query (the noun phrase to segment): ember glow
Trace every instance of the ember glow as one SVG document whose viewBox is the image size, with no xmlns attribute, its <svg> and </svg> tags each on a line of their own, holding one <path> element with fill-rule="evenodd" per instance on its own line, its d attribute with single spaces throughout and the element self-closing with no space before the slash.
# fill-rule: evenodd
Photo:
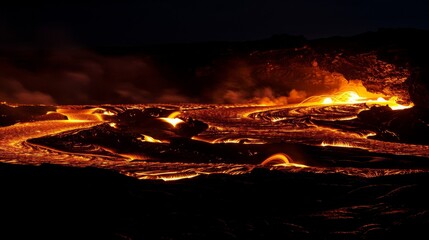
<svg viewBox="0 0 429 240">
<path fill-rule="evenodd" d="M 113 113 L 110 113 L 104 110 L 105 109 L 96 108 L 84 109 L 86 110 L 71 108 L 61 108 L 57 109 L 57 112 L 66 116 L 71 121 L 103 121 L 103 115 L 110 115 Z M 100 109 L 103 112 L 99 113 Z"/>
<path fill-rule="evenodd" d="M 351 104 L 356 104 L 363 103 L 370 107 L 375 105 L 386 106 L 390 107 L 393 110 L 398 110 L 410 108 L 415 105 L 411 102 L 405 105 L 400 104 L 400 98 L 397 96 L 386 96 L 382 94 L 371 93 L 366 90 L 361 81 L 352 81 L 348 83 L 341 86 L 339 91 L 329 95 L 312 96 L 306 99 L 298 105 L 306 105 L 319 104 L 328 105 Z"/>
<path fill-rule="evenodd" d="M 414 106 L 413 103 L 407 104 L 408 105 L 403 105 L 398 103 L 398 97 L 392 97 L 387 100 L 382 97 L 378 97 L 377 99 L 368 98 L 360 96 L 355 92 L 351 91 L 347 91 L 349 92 L 344 92 L 338 93 L 333 96 L 329 97 L 325 97 L 321 102 L 321 104 L 353 104 L 364 103 L 368 105 L 368 106 L 377 105 L 382 105 L 390 107 L 393 110 L 398 110 L 410 108 Z"/>
<path fill-rule="evenodd" d="M 90 1 L 84 4 L 71 1 L 32 4 L 4 3 L 0 9 L 0 183 L 3 226 L 0 239 L 63 239 L 313 239 L 429 239 L 429 199 L 425 194 L 429 185 L 429 31 L 424 29 L 388 29 L 395 26 L 422 27 L 429 15 L 424 7 L 407 8 L 407 4 L 392 1 L 380 3 L 357 1 L 266 1 L 242 3 L 238 1 Z M 314 27 L 311 37 L 301 28 L 308 24 Z M 371 31 L 352 36 L 354 29 L 367 29 Z M 395 21 L 384 18 L 383 13 L 395 16 Z"/>
<path fill-rule="evenodd" d="M 386 175 L 408 171 L 397 169 L 393 172 L 388 162 L 393 161 L 400 155 L 409 156 L 412 168 L 412 158 L 429 158 L 429 146 L 387 141 L 377 139 L 378 134 L 374 130 L 356 122 L 360 113 L 376 106 L 396 106 L 395 109 L 408 108 L 413 104 L 403 106 L 396 103 L 397 97 L 392 97 L 387 100 L 379 96 L 362 96 L 352 90 L 322 96 L 313 96 L 298 104 L 271 106 L 239 105 L 208 105 L 146 106 L 142 105 L 93 107 L 73 106 L 59 106 L 56 112 L 50 111 L 47 115 L 60 114 L 66 116 L 68 120 L 37 121 L 18 124 L 1 128 L 1 154 L 3 162 L 38 165 L 45 162 L 75 166 L 97 166 L 101 168 L 114 169 L 124 174 L 142 179 L 154 179 L 175 180 L 194 177 L 202 174 L 225 173 L 234 175 L 248 172 L 256 167 L 260 167 L 285 171 L 336 172 L 362 176 L 363 172 L 357 168 L 341 168 L 341 161 L 351 162 L 346 158 L 361 159 L 369 166 L 364 172 L 367 178 L 384 171 Z M 128 112 L 130 117 L 135 118 L 140 111 L 144 117 L 135 121 L 146 123 L 136 128 L 119 117 Z M 384 170 L 377 167 L 377 173 L 371 171 L 371 159 L 387 162 Z M 209 128 L 194 133 L 193 129 L 205 122 Z M 338 147 L 349 149 L 346 157 L 337 152 Z M 187 136 L 193 134 L 192 140 L 180 139 L 183 134 Z M 338 158 L 336 166 L 328 162 L 334 158 Z M 103 135 L 110 136 L 111 140 L 105 142 Z M 181 111 L 168 110 L 180 107 Z M 159 123 L 168 123 L 167 127 Z M 356 166 L 363 164 L 356 162 Z"/>
<path fill-rule="evenodd" d="M 324 94 L 310 96 L 303 90 L 292 89 L 288 95 L 275 98 L 271 90 L 257 91 L 257 99 L 249 99 L 249 104 L 192 104 L 114 105 L 92 106 L 70 105 L 47 107 L 45 112 L 37 112 L 43 116 L 30 117 L 24 122 L 0 128 L 1 138 L 0 155 L 3 162 L 26 164 L 54 163 L 75 166 L 94 166 L 111 169 L 141 179 L 162 179 L 168 181 L 195 177 L 201 175 L 220 173 L 233 175 L 247 173 L 256 168 L 265 168 L 286 171 L 306 171 L 320 173 L 341 173 L 368 177 L 404 173 L 408 171 L 426 171 L 426 161 L 429 156 L 429 145 L 424 145 L 396 128 L 397 124 L 390 124 L 408 115 L 406 111 L 412 111 L 413 103 L 384 93 L 369 92 L 360 80 L 347 81 L 341 76 L 336 79 L 329 74 L 325 77 L 328 82 L 338 82 L 333 89 Z M 12 112 L 23 106 L 15 105 L 11 108 L 5 103 L 1 103 Z M 365 166 L 364 172 L 360 167 Z"/>
<path fill-rule="evenodd" d="M 303 165 L 304 164 L 293 163 L 291 157 L 288 156 L 288 155 L 281 153 L 278 154 L 275 154 L 264 160 L 261 164 L 262 165 L 271 165 L 275 166 L 292 167 L 296 167 L 305 168 L 309 166 Z"/>
<path fill-rule="evenodd" d="M 170 124 L 174 127 L 175 127 L 179 124 L 185 122 L 181 119 L 177 118 L 172 118 L 166 117 L 168 118 L 161 118 L 159 119 Z"/>
<path fill-rule="evenodd" d="M 139 140 L 145 142 L 160 143 L 163 141 L 154 138 L 150 136 L 142 134 L 143 137 L 141 138 L 136 138 Z"/>
<path fill-rule="evenodd" d="M 321 146 L 332 146 L 337 147 L 354 148 L 359 148 L 359 147 L 347 142 L 335 141 L 329 142 L 325 142 L 325 141 L 321 143 Z"/>
</svg>

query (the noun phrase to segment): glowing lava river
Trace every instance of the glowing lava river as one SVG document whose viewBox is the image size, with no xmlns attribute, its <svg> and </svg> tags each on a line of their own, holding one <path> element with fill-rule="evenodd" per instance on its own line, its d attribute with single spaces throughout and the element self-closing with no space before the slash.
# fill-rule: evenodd
<svg viewBox="0 0 429 240">
<path fill-rule="evenodd" d="M 303 171 L 319 173 L 337 173 L 357 176 L 370 177 L 385 175 L 425 172 L 429 170 L 429 145 L 418 142 L 406 135 L 403 142 L 404 136 L 388 127 L 380 127 L 379 113 L 387 117 L 386 122 L 401 121 L 403 115 L 408 115 L 409 107 L 397 104 L 392 100 L 376 99 L 370 100 L 361 98 L 354 93 L 344 93 L 340 95 L 314 99 L 302 103 L 279 106 L 241 105 L 201 105 L 197 104 L 167 105 L 156 104 L 148 105 L 59 106 L 36 117 L 31 116 L 24 120 L 15 117 L 11 124 L 0 128 L 0 161 L 7 163 L 38 165 L 46 163 L 82 167 L 89 166 L 114 170 L 126 175 L 142 179 L 153 179 L 174 180 L 194 177 L 199 175 L 219 173 L 235 175 L 249 172 L 256 168 L 265 168 L 286 171 Z M 5 113 L 19 111 L 20 106 L 10 106 L 4 103 Z"/>
</svg>

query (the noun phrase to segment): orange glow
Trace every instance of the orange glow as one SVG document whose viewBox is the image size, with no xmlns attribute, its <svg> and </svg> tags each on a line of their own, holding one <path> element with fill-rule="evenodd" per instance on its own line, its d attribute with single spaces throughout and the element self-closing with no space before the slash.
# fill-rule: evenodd
<svg viewBox="0 0 429 240">
<path fill-rule="evenodd" d="M 357 146 L 356 146 L 350 143 L 342 141 L 334 141 L 330 142 L 324 141 L 321 144 L 321 146 L 325 147 L 326 146 L 340 147 L 351 148 L 362 148 Z"/>
<path fill-rule="evenodd" d="M 140 134 L 144 137 L 142 138 L 136 138 L 139 140 L 143 142 L 161 143 L 162 143 L 162 141 L 154 138 L 150 136 L 142 134 Z"/>
<path fill-rule="evenodd" d="M 198 176 L 201 174 L 195 173 L 186 173 L 172 172 L 168 172 L 170 173 L 166 173 L 153 176 L 143 176 L 139 178 L 142 179 L 159 179 L 165 181 L 175 181 L 183 179 L 193 178 Z"/>
<path fill-rule="evenodd" d="M 167 117 L 166 118 L 164 117 L 158 118 L 161 120 L 170 124 L 174 127 L 175 127 L 179 124 L 185 122 L 181 119 L 176 117 L 182 113 L 180 111 L 176 111 L 172 113 Z"/>
<path fill-rule="evenodd" d="M 278 153 L 271 156 L 264 160 L 261 164 L 262 165 L 282 166 L 285 167 L 296 167 L 305 168 L 309 166 L 301 164 L 291 162 L 292 158 L 291 158 L 286 154 L 282 153 Z"/>
<path fill-rule="evenodd" d="M 310 98 L 303 102 L 307 103 L 309 105 L 316 104 L 327 105 L 350 104 L 357 104 L 364 103 L 369 106 L 373 105 L 377 105 L 388 106 L 393 110 L 406 109 L 414 106 L 413 102 L 407 105 L 402 105 L 398 103 L 398 97 L 392 97 L 387 100 L 381 96 L 376 98 L 372 97 L 367 97 L 359 95 L 357 92 L 351 91 L 347 91 L 345 92 L 338 92 L 332 95 L 326 96 L 314 96 Z"/>
<path fill-rule="evenodd" d="M 360 103 L 364 103 L 369 100 L 369 99 L 360 96 L 357 92 L 353 91 L 345 91 L 343 92 L 338 92 L 323 98 L 324 97 L 314 96 L 310 98 L 314 99 L 314 100 L 309 102 L 313 102 L 315 99 L 317 103 L 318 102 L 322 104 L 347 104 Z M 322 98 L 321 100 L 318 100 L 318 98 Z"/>
<path fill-rule="evenodd" d="M 301 102 L 298 106 L 323 105 L 355 104 L 360 104 L 364 103 L 368 106 L 375 105 L 389 106 L 393 110 L 406 109 L 414 106 L 413 102 L 407 105 L 402 105 L 398 103 L 400 101 L 399 97 L 395 96 L 386 96 L 380 93 L 372 93 L 367 91 L 363 85 L 361 81 L 356 80 L 354 81 L 350 81 L 346 84 L 343 84 L 336 92 L 332 94 L 316 96 L 312 96 L 308 98 Z"/>
<path fill-rule="evenodd" d="M 322 103 L 325 104 L 332 104 L 333 102 L 332 98 L 328 97 L 324 99 Z"/>
<path fill-rule="evenodd" d="M 363 136 L 365 138 L 371 137 L 372 136 L 376 136 L 377 134 L 373 132 L 372 132 L 370 133 L 369 133 Z"/>
<path fill-rule="evenodd" d="M 114 113 L 106 110 L 102 113 L 102 115 L 106 115 L 111 116 L 116 115 Z"/>
<path fill-rule="evenodd" d="M 414 106 L 413 102 L 408 105 L 402 105 L 397 103 L 398 99 L 398 97 L 392 97 L 388 100 L 386 100 L 382 97 L 380 97 L 376 99 L 378 100 L 372 101 L 374 100 L 370 100 L 366 103 L 372 104 L 373 103 L 378 104 L 382 104 L 387 105 L 393 110 L 398 110 L 410 108 Z"/>
<path fill-rule="evenodd" d="M 276 162 L 287 163 L 285 164 L 290 163 L 289 158 L 286 154 L 280 153 L 279 154 L 275 154 L 269 157 L 262 162 L 261 165 L 266 165 L 272 162 Z"/>
<path fill-rule="evenodd" d="M 182 119 L 176 118 L 158 118 L 161 120 L 170 124 L 174 127 L 176 127 L 179 123 L 183 123 L 184 121 Z"/>
<path fill-rule="evenodd" d="M 317 153 L 333 152 L 341 150 L 333 147 L 359 148 L 368 149 L 368 153 L 405 155 L 429 157 L 429 146 L 395 142 L 382 141 L 375 139 L 366 139 L 377 134 L 366 129 L 360 129 L 356 132 L 338 129 L 323 125 L 319 126 L 312 122 L 306 123 L 310 128 L 297 129 L 287 122 L 274 125 L 268 122 L 271 116 L 272 121 L 288 120 L 289 112 L 283 113 L 281 109 L 294 110 L 293 105 L 277 107 L 237 106 L 222 106 L 208 107 L 202 105 L 194 110 L 186 110 L 186 118 L 200 119 L 210 124 L 210 129 L 191 139 L 210 143 L 251 144 L 268 144 L 265 146 L 234 146 L 228 145 L 227 149 L 242 151 L 248 149 L 243 155 L 253 162 L 249 163 L 219 163 L 215 161 L 201 163 L 197 152 L 195 156 L 198 162 L 182 163 L 178 162 L 162 161 L 162 155 L 153 155 L 151 150 L 147 155 L 138 148 L 126 152 L 110 149 L 102 145 L 92 144 L 79 145 L 71 151 L 32 143 L 29 139 L 59 134 L 78 134 L 102 123 L 108 124 L 113 128 L 118 127 L 117 133 L 122 126 L 106 119 L 101 123 L 97 116 L 104 117 L 110 113 L 101 108 L 88 109 L 84 106 L 57 106 L 59 111 L 73 120 L 53 120 L 24 122 L 0 128 L 0 144 L 1 162 L 38 165 L 43 163 L 60 164 L 81 167 L 89 166 L 115 170 L 121 173 L 141 179 L 155 179 L 171 181 L 211 174 L 222 174 L 235 175 L 248 173 L 257 168 L 273 169 L 288 172 L 337 173 L 355 176 L 370 177 L 398 174 L 405 174 L 415 171 L 427 172 L 427 170 L 393 169 L 379 169 L 361 168 L 358 163 L 356 168 L 336 166 L 335 161 L 332 161 L 333 166 L 319 167 L 304 165 L 308 161 L 317 161 Z M 336 94 L 321 96 L 310 104 L 316 104 L 316 108 L 311 105 L 308 109 L 320 109 L 321 119 L 331 119 L 329 115 L 332 110 L 329 102 L 322 103 L 326 99 L 358 102 L 369 98 L 367 105 L 390 102 L 388 97 L 365 96 L 361 93 L 348 91 Z M 296 155 L 288 155 L 280 152 L 288 152 L 288 145 L 279 145 L 284 147 L 273 155 L 263 155 L 273 150 L 271 143 L 278 143 L 284 139 L 292 143 L 296 140 L 312 146 L 317 144 L 317 152 L 308 155 L 302 154 L 302 158 L 291 159 Z M 144 147 L 162 146 L 165 151 L 175 151 L 168 144 L 168 135 L 161 133 L 156 134 L 157 129 L 144 129 L 152 136 L 138 134 L 137 138 Z M 332 118 L 336 120 L 356 115 L 356 109 L 364 109 L 368 107 L 363 104 L 351 108 L 351 114 Z M 171 126 L 150 118 L 158 123 L 160 131 L 171 130 Z M 262 114 L 251 119 L 243 119 L 247 114 L 258 111 Z M 175 113 L 164 119 L 183 121 L 177 118 L 179 113 Z M 306 106 L 302 112 L 296 111 L 289 114 L 308 114 Z M 351 154 L 362 154 L 358 151 L 345 151 Z M 320 146 L 331 146 L 334 148 L 324 149 Z M 383 161 L 383 157 L 373 159 Z M 83 152 L 75 152 L 81 148 Z M 259 156 L 267 156 L 266 160 Z M 253 161 L 258 158 L 256 165 Z M 344 106 L 346 111 L 349 106 Z M 340 112 L 344 109 L 339 107 Z"/>
<path fill-rule="evenodd" d="M 71 121 L 95 121 L 99 122 L 104 120 L 102 116 L 103 115 L 110 115 L 111 113 L 106 111 L 103 109 L 99 108 L 83 109 L 63 108 L 59 108 L 56 112 L 60 113 L 66 116 Z M 95 112 L 99 110 L 103 110 L 102 114 L 98 113 Z"/>
<path fill-rule="evenodd" d="M 240 144 L 266 144 L 266 142 L 259 139 L 249 138 L 219 138 L 209 143 L 217 144 L 218 143 L 223 143 Z"/>
<path fill-rule="evenodd" d="M 146 158 L 142 156 L 137 154 L 125 153 L 116 153 L 122 157 L 127 159 L 127 161 L 143 160 Z"/>
<path fill-rule="evenodd" d="M 176 111 L 172 113 L 166 118 L 177 118 L 177 116 L 178 116 L 182 113 L 180 111 Z"/>
<path fill-rule="evenodd" d="M 165 122 L 166 122 L 170 124 L 174 127 L 175 127 L 180 123 L 185 122 L 181 119 L 177 118 L 158 118 Z"/>
</svg>

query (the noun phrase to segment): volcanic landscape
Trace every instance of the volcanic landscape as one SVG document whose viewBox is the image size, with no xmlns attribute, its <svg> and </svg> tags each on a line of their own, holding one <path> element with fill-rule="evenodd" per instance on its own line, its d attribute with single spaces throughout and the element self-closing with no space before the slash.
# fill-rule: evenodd
<svg viewBox="0 0 429 240">
<path fill-rule="evenodd" d="M 226 69 L 225 61 L 239 68 L 246 62 L 246 68 L 225 76 L 229 80 L 215 88 L 195 103 L 163 103 L 119 104 L 114 103 L 92 104 L 22 104 L 2 102 L 0 106 L 0 162 L 3 220 L 10 226 L 19 225 L 32 231 L 13 232 L 8 228 L 1 234 L 14 234 L 14 240 L 29 236 L 64 239 L 307 239 L 381 239 L 398 238 L 427 239 L 429 223 L 429 200 L 426 193 L 429 182 L 429 159 L 428 62 L 425 55 L 428 51 L 425 41 L 429 36 L 427 32 L 404 31 L 410 36 L 414 34 L 422 43 L 415 45 L 400 37 L 402 31 L 384 31 L 347 38 L 337 38 L 308 41 L 289 37 L 268 41 L 229 46 L 207 67 L 194 66 L 194 59 L 184 63 L 196 69 L 197 75 L 206 80 Z M 170 55 L 154 51 L 149 54 L 163 59 L 164 67 L 176 60 Z M 251 83 L 240 84 L 240 74 L 251 74 Z"/>
</svg>

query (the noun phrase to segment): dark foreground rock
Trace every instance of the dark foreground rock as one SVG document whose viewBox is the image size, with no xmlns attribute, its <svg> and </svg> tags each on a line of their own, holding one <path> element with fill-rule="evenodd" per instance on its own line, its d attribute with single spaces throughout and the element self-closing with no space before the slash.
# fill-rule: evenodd
<svg viewBox="0 0 429 240">
<path fill-rule="evenodd" d="M 335 174 L 287 173 L 257 169 L 249 174 L 236 176 L 212 175 L 174 182 L 150 181 L 141 181 L 109 171 L 91 168 L 73 168 L 51 165 L 27 166 L 0 164 L 0 206 L 2 226 L 0 239 L 394 239 L 427 239 L 429 223 L 429 197 L 425 193 L 429 186 L 429 174 L 401 175 L 368 179 Z"/>
</svg>

